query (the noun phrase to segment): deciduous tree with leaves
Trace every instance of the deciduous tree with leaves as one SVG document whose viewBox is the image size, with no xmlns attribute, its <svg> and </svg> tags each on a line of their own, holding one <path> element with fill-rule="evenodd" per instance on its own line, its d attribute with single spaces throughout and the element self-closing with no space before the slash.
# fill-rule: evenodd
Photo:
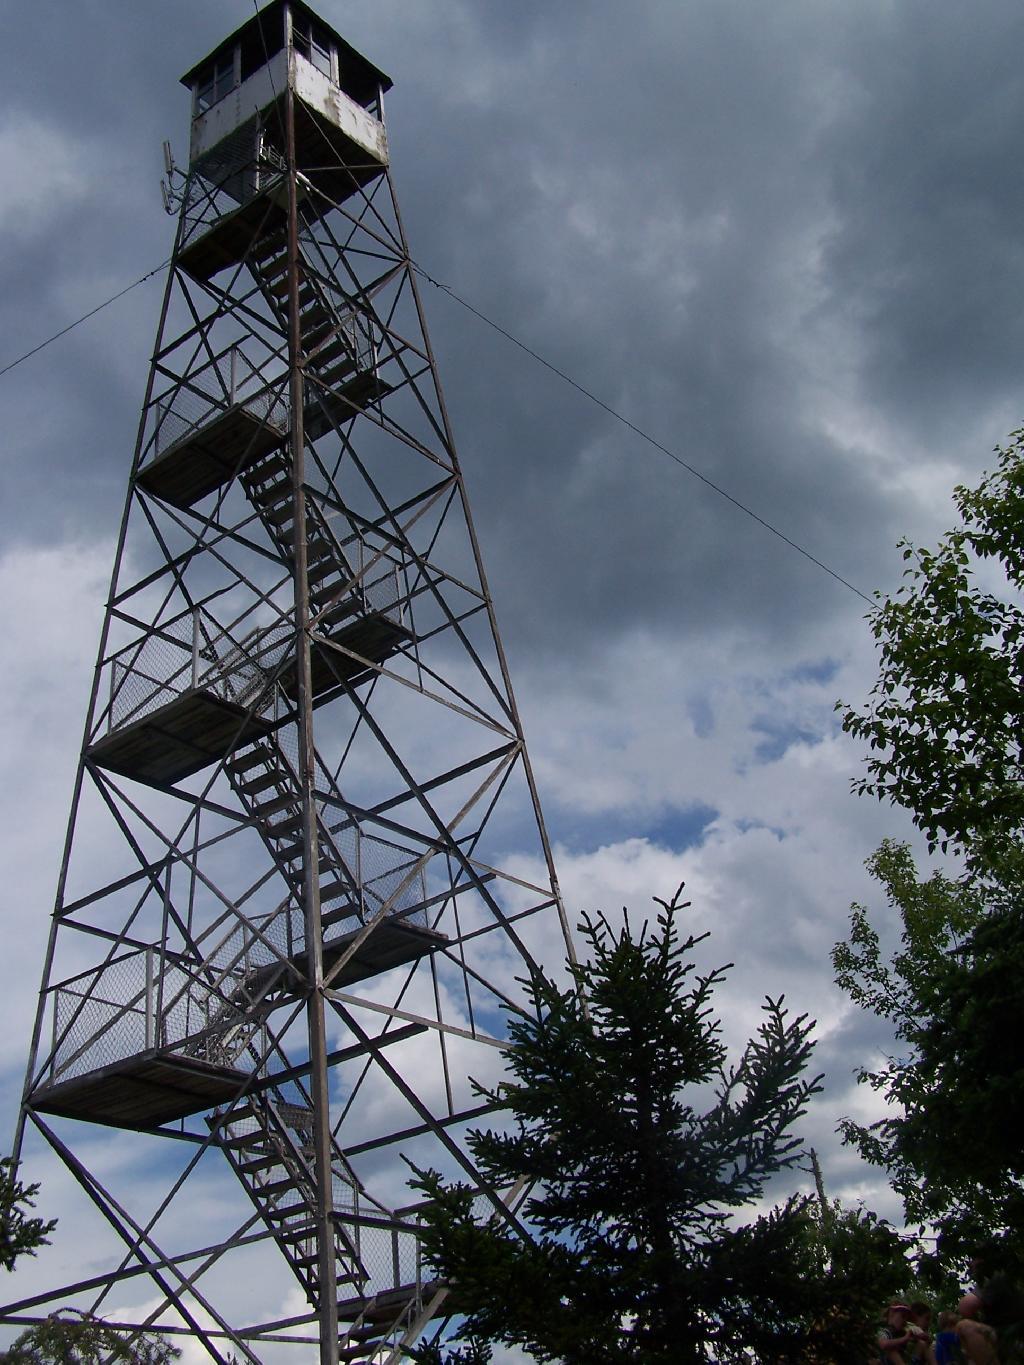
<svg viewBox="0 0 1024 1365">
<path fill-rule="evenodd" d="M 620 1362 L 735 1360 L 862 1361 L 869 1353 L 875 1301 L 857 1324 L 836 1317 L 838 1299 L 854 1287 L 829 1276 L 856 1239 L 865 1248 L 875 1234 L 860 1223 L 824 1256 L 805 1198 L 794 1196 L 744 1223 L 740 1215 L 764 1197 L 768 1179 L 795 1166 L 802 1152 L 793 1130 L 820 1081 L 805 1075 L 811 1052 L 810 1021 L 788 1015 L 782 1000 L 766 1000 L 760 1030 L 730 1066 L 711 999 L 728 968 L 700 973 L 693 958 L 700 938 L 679 930 L 684 908 L 677 893 L 651 928 L 615 930 L 605 918 L 583 920 L 586 962 L 571 968 L 573 986 L 564 990 L 540 973 L 529 982 L 531 1010 L 511 1020 L 507 1080 L 483 1096 L 511 1112 L 509 1129 L 472 1133 L 469 1144 L 485 1181 L 494 1189 L 527 1191 L 506 1218 L 494 1212 L 482 1221 L 473 1207 L 478 1191 L 420 1171 L 414 1183 L 426 1197 L 424 1245 L 429 1262 L 452 1286 L 452 1308 L 464 1315 L 466 1339 L 520 1346 L 539 1361 L 609 1365 Z M 882 1297 L 893 1289 L 888 1240 L 884 1275 L 874 1254 L 868 1295 Z"/>
<path fill-rule="evenodd" d="M 1024 1232 L 1024 989 L 1024 519 L 1024 431 L 1018 431 L 976 488 L 957 487 L 953 496 L 962 521 L 933 551 L 905 545 L 906 582 L 896 595 L 881 600 L 870 621 L 880 652 L 880 672 L 867 709 L 844 708 L 844 728 L 868 744 L 867 774 L 856 789 L 907 808 L 931 849 L 957 855 L 963 873 L 920 876 L 905 846 L 884 844 L 870 866 L 900 919 L 902 943 L 889 965 L 882 964 L 878 937 L 863 907 L 854 906 L 850 939 L 836 948 L 837 979 L 859 1003 L 894 1022 L 901 1055 L 862 1077 L 888 1098 L 893 1112 L 873 1127 L 847 1125 L 847 1133 L 866 1157 L 888 1167 L 912 1217 L 938 1220 L 950 1255 L 962 1254 L 984 1232 L 1004 1236 L 1008 1254 Z"/>
</svg>

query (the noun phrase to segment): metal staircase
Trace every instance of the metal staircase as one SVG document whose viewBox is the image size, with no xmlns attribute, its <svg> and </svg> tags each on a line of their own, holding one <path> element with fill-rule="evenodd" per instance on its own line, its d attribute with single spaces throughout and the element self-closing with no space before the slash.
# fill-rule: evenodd
<svg viewBox="0 0 1024 1365">
<path fill-rule="evenodd" d="M 301 903 L 303 876 L 302 810 L 297 777 L 283 749 L 280 734 L 274 734 L 235 753 L 226 762 L 226 771 L 237 796 L 278 866 L 297 905 Z M 344 899 L 348 904 L 347 915 L 353 914 L 358 903 L 358 886 L 351 870 L 347 868 L 323 819 L 317 816 L 321 905 L 326 905 Z"/>
<path fill-rule="evenodd" d="M 249 1197 L 270 1230 L 312 1304 L 318 1301 L 318 1283 L 315 1226 L 316 1182 L 313 1163 L 313 1112 L 307 1099 L 289 1103 L 276 1086 L 261 1095 L 246 1099 L 225 1115 L 214 1112 L 206 1120 Z M 346 1227 L 335 1223 L 335 1246 L 339 1286 L 352 1285 L 360 1292 L 371 1276 L 360 1260 L 359 1249 Z M 359 1207 L 359 1192 L 339 1150 L 334 1146 L 331 1175 L 343 1206 L 356 1213 Z"/>
<path fill-rule="evenodd" d="M 313 1112 L 308 1096 L 292 1082 L 295 1095 L 288 1098 L 280 1087 L 272 1087 L 235 1105 L 228 1113 L 212 1112 L 205 1120 L 254 1206 L 271 1233 L 313 1308 L 319 1305 L 319 1264 L 315 1233 L 316 1182 L 314 1173 Z M 344 1322 L 346 1303 L 353 1305 L 347 1324 L 340 1328 L 339 1362 L 351 1362 L 376 1356 L 384 1350 L 394 1349 L 422 1306 L 424 1287 L 420 1280 L 417 1257 L 412 1282 L 396 1289 L 399 1239 L 414 1250 L 416 1235 L 414 1225 L 404 1224 L 388 1210 L 366 1196 L 336 1143 L 332 1143 L 331 1177 L 334 1188 L 334 1249 L 341 1314 Z M 382 1279 L 390 1282 L 385 1293 L 377 1293 Z M 392 1274 L 380 1276 L 380 1269 L 385 1263 Z"/>
<path fill-rule="evenodd" d="M 300 232 L 299 251 L 300 284 L 298 294 L 300 327 L 306 359 L 307 388 L 304 415 L 307 439 L 317 439 L 389 391 L 389 386 L 378 377 L 373 324 L 321 274 L 302 251 L 302 236 Z M 286 335 L 289 330 L 287 233 L 279 228 L 253 244 L 247 259 L 251 274 Z"/>
</svg>

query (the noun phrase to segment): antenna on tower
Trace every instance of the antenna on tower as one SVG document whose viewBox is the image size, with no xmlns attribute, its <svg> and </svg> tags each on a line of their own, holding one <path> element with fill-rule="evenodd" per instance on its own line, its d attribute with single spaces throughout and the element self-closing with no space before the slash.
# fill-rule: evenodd
<svg viewBox="0 0 1024 1365">
<path fill-rule="evenodd" d="M 187 178 L 176 166 L 171 145 L 168 140 L 164 140 L 162 146 L 166 175 L 166 179 L 161 179 L 160 186 L 164 209 L 170 216 L 176 214 L 183 197 L 182 190 L 175 188 L 175 177 L 180 175 L 183 182 Z"/>
</svg>

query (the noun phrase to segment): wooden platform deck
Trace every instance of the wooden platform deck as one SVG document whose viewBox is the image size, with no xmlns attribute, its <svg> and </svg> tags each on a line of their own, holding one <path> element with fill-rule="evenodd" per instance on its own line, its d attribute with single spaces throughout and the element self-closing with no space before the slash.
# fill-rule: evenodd
<svg viewBox="0 0 1024 1365">
<path fill-rule="evenodd" d="M 248 714 L 245 707 L 226 701 L 206 689 L 190 689 L 154 711 L 127 725 L 109 732 L 90 747 L 89 756 L 101 767 L 139 781 L 164 785 L 173 783 L 202 770 L 242 745 L 273 730 L 274 724 Z"/>
<path fill-rule="evenodd" d="M 346 624 L 322 626 L 318 628 L 325 637 L 375 663 L 383 663 L 402 644 L 411 639 L 411 632 L 381 612 L 349 620 Z M 352 685 L 371 675 L 372 671 L 358 660 L 314 642 L 311 651 L 311 679 L 314 698 L 322 699 L 346 684 Z M 284 674 L 281 681 L 284 692 L 294 700 L 296 685 L 295 669 L 293 665 Z"/>
<path fill-rule="evenodd" d="M 221 216 L 205 231 L 193 236 L 178 253 L 176 263 L 198 282 L 205 282 L 221 270 L 238 264 L 245 256 L 255 240 L 286 224 L 287 214 L 282 202 L 280 186 L 275 186 L 258 194 L 234 210 Z"/>
<path fill-rule="evenodd" d="M 308 439 L 315 440 L 327 433 L 335 425 L 340 426 L 371 404 L 391 392 L 392 386 L 380 378 L 375 370 L 368 369 L 358 372 L 344 382 L 333 386 L 329 394 L 314 390 L 316 386 L 310 385 L 307 389 L 307 399 L 304 411 L 304 433 Z"/>
<path fill-rule="evenodd" d="M 374 928 L 360 947 L 331 984 L 338 987 L 349 985 L 372 978 L 396 967 L 409 964 L 433 953 L 446 946 L 449 940 L 444 934 L 398 919 L 385 919 Z M 325 972 L 341 958 L 359 931 L 352 930 L 324 943 L 323 957 Z"/>
<path fill-rule="evenodd" d="M 339 988 L 371 979 L 398 966 L 407 965 L 443 948 L 449 941 L 445 935 L 399 918 L 381 920 L 374 928 L 330 985 Z M 328 939 L 326 929 L 323 950 L 323 964 L 326 971 L 339 960 L 361 931 L 362 926 L 358 926 Z M 304 951 L 291 959 L 296 974 L 282 976 L 280 999 L 293 998 L 297 981 L 305 977 L 309 957 Z M 278 964 L 272 964 L 253 973 L 246 978 L 246 987 L 251 993 L 258 994 L 269 978 L 280 970 Z"/>
<path fill-rule="evenodd" d="M 287 426 L 262 418 L 243 403 L 217 412 L 208 422 L 189 432 L 141 469 L 136 479 L 137 484 L 147 492 L 181 509 L 188 509 L 204 497 L 222 486 L 271 450 L 280 446 L 288 435 Z"/>
<path fill-rule="evenodd" d="M 100 767 L 137 781 L 168 786 L 196 773 L 258 737 L 271 733 L 280 722 L 248 714 L 247 707 L 225 700 L 205 688 L 190 688 L 151 712 L 100 737 L 88 750 L 89 757 Z M 332 627 L 329 621 L 322 629 L 324 636 L 379 664 L 412 636 L 407 629 L 380 612 L 348 619 Z M 372 670 L 360 661 L 315 642 L 311 652 L 311 681 L 314 702 L 322 703 L 338 693 L 345 684 L 351 685 L 371 675 Z M 281 673 L 280 684 L 286 696 L 294 700 L 297 682 L 294 658 Z"/>
<path fill-rule="evenodd" d="M 408 1284 L 384 1291 L 369 1298 L 363 1297 L 345 1299 L 339 1298 L 338 1313 L 340 1322 L 353 1322 L 357 1320 L 385 1325 L 393 1321 L 407 1304 L 414 1301 L 428 1303 L 436 1290 L 443 1287 L 442 1281 L 426 1281 L 419 1285 Z M 456 1310 L 451 1306 L 456 1300 L 450 1294 L 437 1308 L 434 1317 L 446 1317 Z M 343 1216 L 336 1221 L 343 1222 Z"/>
<path fill-rule="evenodd" d="M 30 1101 L 39 1112 L 127 1128 L 153 1127 L 232 1101 L 249 1078 L 248 1073 L 173 1053 L 150 1050 L 72 1079 L 37 1088 Z"/>
</svg>

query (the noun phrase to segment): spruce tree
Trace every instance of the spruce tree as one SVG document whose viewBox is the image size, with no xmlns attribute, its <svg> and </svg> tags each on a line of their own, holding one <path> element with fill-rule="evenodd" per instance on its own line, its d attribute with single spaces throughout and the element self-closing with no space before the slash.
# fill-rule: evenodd
<svg viewBox="0 0 1024 1365">
<path fill-rule="evenodd" d="M 585 918 L 580 927 L 588 953 L 565 990 L 539 972 L 529 983 L 531 1011 L 511 1020 L 507 1080 L 480 1095 L 510 1112 L 511 1122 L 503 1131 L 475 1131 L 470 1138 L 475 1161 L 494 1190 L 512 1192 L 509 1218 L 475 1213 L 476 1190 L 420 1170 L 413 1183 L 426 1196 L 424 1244 L 429 1263 L 451 1285 L 451 1308 L 464 1316 L 463 1340 L 518 1345 L 539 1361 L 569 1365 L 741 1359 L 746 1351 L 771 1361 L 866 1359 L 873 1322 L 844 1326 L 840 1344 L 832 1327 L 837 1295 L 804 1199 L 793 1196 L 744 1223 L 739 1215 L 764 1197 L 768 1179 L 795 1166 L 802 1153 L 793 1129 L 821 1082 L 805 1075 L 811 1052 L 811 1020 L 789 1015 L 782 999 L 765 1001 L 760 1029 L 731 1065 L 711 1000 L 729 967 L 701 973 L 693 956 L 704 935 L 683 934 L 681 890 L 661 907 L 655 926 L 613 928 L 605 917 Z"/>
</svg>

